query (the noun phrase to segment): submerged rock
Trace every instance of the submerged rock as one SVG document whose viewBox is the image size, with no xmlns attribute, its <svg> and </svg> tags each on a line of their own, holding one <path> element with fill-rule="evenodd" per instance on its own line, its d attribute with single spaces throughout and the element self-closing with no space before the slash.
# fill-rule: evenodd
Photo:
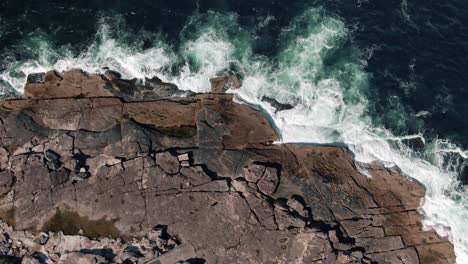
<svg viewBox="0 0 468 264">
<path fill-rule="evenodd" d="M 268 102 L 272 107 L 276 109 L 275 112 L 277 112 L 287 110 L 294 108 L 294 106 L 290 104 L 284 104 L 277 101 L 276 99 L 264 96 L 262 97 L 262 101 Z"/>
<path fill-rule="evenodd" d="M 401 142 L 411 148 L 412 150 L 417 151 L 421 151 L 423 150 L 425 146 L 425 142 L 424 138 L 420 136 L 416 136 L 416 137 L 402 139 Z"/>
</svg>

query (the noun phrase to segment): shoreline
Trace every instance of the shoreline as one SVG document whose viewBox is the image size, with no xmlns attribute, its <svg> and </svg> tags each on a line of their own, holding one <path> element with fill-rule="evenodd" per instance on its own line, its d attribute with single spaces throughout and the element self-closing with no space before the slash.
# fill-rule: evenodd
<svg viewBox="0 0 468 264">
<path fill-rule="evenodd" d="M 397 169 L 368 164 L 368 168 L 373 177 L 369 178 L 358 171 L 352 152 L 341 147 L 321 146 L 307 144 L 274 144 L 280 137 L 263 110 L 235 103 L 232 96 L 221 93 L 207 94 L 193 94 L 189 97 L 148 101 L 122 101 L 122 97 L 131 98 L 128 94 L 121 97 L 109 95 L 109 91 L 121 93 L 118 79 L 90 76 L 73 70 L 61 79 L 41 79 L 24 88 L 27 99 L 0 102 L 0 114 L 3 130 L 13 130 L 3 138 L 1 149 L 9 153 L 2 171 L 10 171 L 11 177 L 35 178 L 31 171 L 26 173 L 28 166 L 61 178 L 58 185 L 65 191 L 77 192 L 76 185 L 88 188 L 100 188 L 100 183 L 109 177 L 127 179 L 119 175 L 143 166 L 142 174 L 134 179 L 136 186 L 128 190 L 142 196 L 144 208 L 136 211 L 146 211 L 138 231 L 144 233 L 160 222 L 168 223 L 181 217 L 174 211 L 168 217 L 158 216 L 157 211 L 165 208 L 166 200 L 158 198 L 168 195 L 175 205 L 190 211 L 190 206 L 202 206 L 204 214 L 210 214 L 213 209 L 203 207 L 207 201 L 222 199 L 220 224 L 199 216 L 216 230 L 211 234 L 199 231 L 183 220 L 180 225 L 167 226 L 172 233 L 195 245 L 194 254 L 210 262 L 216 260 L 226 261 L 241 252 L 247 260 L 253 258 L 260 262 L 268 256 L 262 253 L 283 245 L 267 245 L 259 256 L 252 252 L 253 238 L 248 235 L 263 230 L 273 236 L 288 236 L 288 247 L 301 247 L 312 251 L 298 255 L 293 251 L 278 251 L 274 257 L 310 259 L 316 255 L 314 248 L 321 248 L 324 261 L 366 260 L 391 261 L 404 258 L 411 263 L 437 263 L 441 261 L 455 262 L 452 244 L 432 231 L 423 231 L 419 223 L 421 216 L 417 211 L 425 192 L 419 183 L 405 179 Z M 97 220 L 98 215 L 91 213 L 88 205 L 109 212 L 99 217 L 115 216 L 118 231 L 136 233 L 124 228 L 134 221 L 117 208 L 108 211 L 101 202 L 80 201 L 73 197 L 60 196 L 62 200 L 51 199 L 52 203 L 40 205 L 40 211 L 25 212 L 24 208 L 35 208 L 36 193 L 33 197 L 33 203 L 2 200 L 2 207 L 13 204 L 16 226 L 28 228 L 39 212 L 49 212 L 39 223 L 46 223 L 55 208 L 71 208 L 81 216 Z M 221 240 L 225 225 L 233 227 L 232 237 L 240 236 L 238 245 L 234 251 Z M 15 180 L 7 194 L 23 189 L 38 190 L 57 187 L 35 186 L 32 182 Z M 153 96 L 158 96 L 161 89 L 176 91 L 170 84 L 157 82 Z M 67 165 L 78 154 L 88 156 L 84 165 Z M 32 139 L 20 129 L 25 125 L 40 133 Z M 215 244 L 199 241 L 198 237 L 213 236 Z M 158 190 L 158 184 L 149 187 L 148 181 L 154 181 L 171 188 Z M 199 171 L 191 177 L 181 173 L 182 169 Z M 149 201 L 159 204 L 158 210 L 148 210 Z M 200 196 L 198 202 L 189 200 L 190 192 Z M 59 157 L 47 158 L 46 152 L 52 150 Z M 245 207 L 245 212 L 226 211 L 234 205 L 233 210 Z M 214 253 L 204 247 L 214 247 L 222 254 Z M 15 162 L 26 165 L 25 169 L 13 166 Z M 53 138 L 58 140 L 55 147 L 49 143 Z M 142 86 L 134 85 L 138 96 Z M 111 185 L 116 188 L 131 188 L 118 185 Z M 68 148 L 70 134 L 73 142 Z M 156 191 L 157 196 L 146 197 Z M 187 153 L 188 158 L 179 158 Z M 195 190 L 206 185 L 204 190 Z"/>
</svg>

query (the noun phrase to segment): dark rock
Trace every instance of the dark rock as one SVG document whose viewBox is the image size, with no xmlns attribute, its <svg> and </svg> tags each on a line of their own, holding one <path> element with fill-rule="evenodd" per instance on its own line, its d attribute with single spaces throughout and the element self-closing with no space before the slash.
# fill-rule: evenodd
<svg viewBox="0 0 468 264">
<path fill-rule="evenodd" d="M 60 155 L 52 150 L 49 149 L 44 152 L 44 158 L 49 169 L 52 171 L 58 170 L 61 166 Z"/>
<path fill-rule="evenodd" d="M 425 139 L 419 136 L 418 136 L 410 138 L 402 139 L 401 142 L 409 147 L 415 151 L 421 151 L 423 150 L 425 146 Z"/>
<path fill-rule="evenodd" d="M 43 83 L 45 80 L 45 73 L 32 73 L 27 76 L 27 83 Z"/>
<path fill-rule="evenodd" d="M 290 104 L 284 104 L 277 101 L 276 99 L 265 96 L 263 96 L 262 99 L 262 101 L 268 102 L 270 105 L 276 109 L 275 112 L 277 112 L 287 110 L 294 108 L 294 106 Z"/>
<path fill-rule="evenodd" d="M 181 92 L 175 84 L 162 82 L 162 80 L 155 76 L 156 77 L 150 78 L 146 78 L 144 88 L 145 90 L 154 92 L 159 98 L 165 98 L 179 95 L 182 93 Z"/>
<path fill-rule="evenodd" d="M 15 90 L 11 84 L 4 80 L 0 80 L 0 101 L 6 100 L 17 99 L 22 98 L 22 96 L 19 92 Z"/>
<path fill-rule="evenodd" d="M 106 70 L 106 71 L 103 75 L 107 80 L 111 81 L 121 79 L 121 74 L 118 72 L 111 70 Z"/>
<path fill-rule="evenodd" d="M 466 160 L 462 163 L 461 168 L 459 175 L 459 179 L 461 183 L 461 184 L 466 185 L 468 184 L 468 160 Z"/>
</svg>

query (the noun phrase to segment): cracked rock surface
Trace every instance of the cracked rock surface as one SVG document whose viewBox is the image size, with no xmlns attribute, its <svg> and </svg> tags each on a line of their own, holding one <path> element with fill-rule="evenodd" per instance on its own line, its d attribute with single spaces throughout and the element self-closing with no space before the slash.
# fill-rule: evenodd
<svg viewBox="0 0 468 264">
<path fill-rule="evenodd" d="M 262 112 L 249 105 L 235 103 L 229 94 L 197 94 L 182 98 L 168 98 L 155 101 L 138 101 L 144 95 L 161 99 L 160 93 L 178 91 L 176 87 L 156 79 L 143 85 L 134 80 L 121 80 L 116 72 L 100 76 L 90 76 L 78 70 L 60 74 L 53 72 L 31 77 L 25 91 L 26 99 L 0 102 L 0 218 L 4 221 L 1 225 L 0 251 L 25 263 L 177 263 L 295 263 L 455 263 L 452 243 L 430 230 L 422 229 L 423 216 L 417 211 L 426 190 L 416 182 L 403 177 L 396 168 L 388 168 L 375 164 L 366 165 L 369 177 L 359 172 L 350 153 L 342 147 L 290 144 L 273 144 L 278 138 L 272 126 Z"/>
</svg>

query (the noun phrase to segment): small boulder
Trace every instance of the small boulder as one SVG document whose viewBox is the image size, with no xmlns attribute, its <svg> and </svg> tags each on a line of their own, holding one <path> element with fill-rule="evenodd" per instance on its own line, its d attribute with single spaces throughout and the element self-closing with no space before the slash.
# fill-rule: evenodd
<svg viewBox="0 0 468 264">
<path fill-rule="evenodd" d="M 190 166 L 189 155 L 188 153 L 185 153 L 178 156 L 179 163 L 180 162 L 182 167 L 188 167 Z"/>
<path fill-rule="evenodd" d="M 189 161 L 189 154 L 187 153 L 185 153 L 178 156 L 179 161 Z"/>
<path fill-rule="evenodd" d="M 414 136 L 416 137 L 406 138 L 401 140 L 401 142 L 413 150 L 418 152 L 423 150 L 425 146 L 425 141 L 423 137 L 419 136 Z"/>
<path fill-rule="evenodd" d="M 27 76 L 27 83 L 43 83 L 45 80 L 45 75 L 47 75 L 43 72 L 39 73 L 32 73 Z"/>
</svg>

